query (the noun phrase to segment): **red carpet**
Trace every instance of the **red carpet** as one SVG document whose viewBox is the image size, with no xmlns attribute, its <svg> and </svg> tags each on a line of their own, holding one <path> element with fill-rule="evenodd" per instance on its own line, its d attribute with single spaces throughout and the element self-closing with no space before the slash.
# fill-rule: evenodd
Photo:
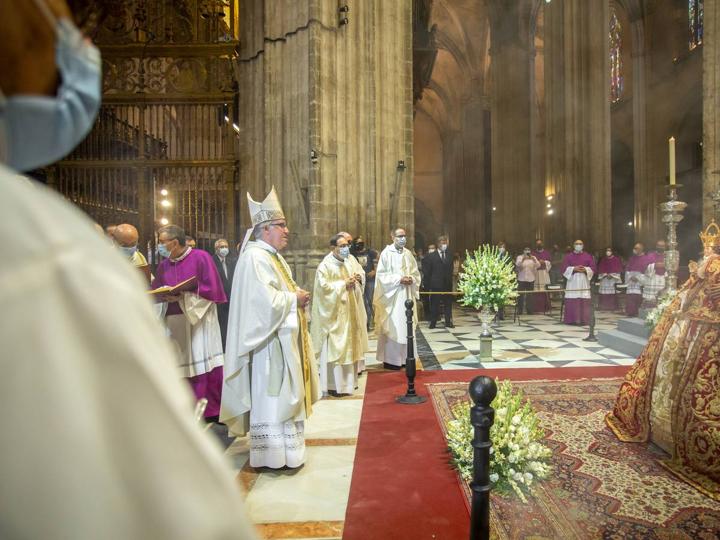
<svg viewBox="0 0 720 540">
<path fill-rule="evenodd" d="M 390 539 L 394 540 L 413 539 L 453 540 L 467 538 L 469 533 L 469 514 L 455 472 L 450 468 L 446 444 L 430 401 L 420 405 L 400 405 L 395 403 L 394 397 L 405 393 L 406 380 L 403 372 L 378 372 L 369 374 L 367 384 L 343 536 L 346 540 Z M 600 367 L 594 368 L 507 369 L 479 370 L 419 371 L 416 381 L 419 394 L 427 396 L 426 383 L 468 381 L 480 374 L 512 380 L 567 379 L 623 376 L 628 367 Z"/>
</svg>

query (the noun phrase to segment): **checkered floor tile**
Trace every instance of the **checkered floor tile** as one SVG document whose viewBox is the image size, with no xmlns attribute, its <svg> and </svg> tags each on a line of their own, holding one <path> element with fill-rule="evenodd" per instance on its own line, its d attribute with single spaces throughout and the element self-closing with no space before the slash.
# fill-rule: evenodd
<svg viewBox="0 0 720 540">
<path fill-rule="evenodd" d="M 520 321 L 502 321 L 492 329 L 493 337 L 493 362 L 479 361 L 477 357 L 480 346 L 479 338 L 481 325 L 475 312 L 457 307 L 454 312 L 454 328 L 445 329 L 442 322 L 434 329 L 428 329 L 428 322 L 420 322 L 417 334 L 417 352 L 424 369 L 506 368 L 513 367 L 523 368 L 578 367 L 631 365 L 635 359 L 592 341 L 585 341 L 589 334 L 588 327 L 569 326 L 562 323 L 558 318 L 545 315 L 524 315 Z M 595 332 L 615 328 L 617 321 L 623 315 L 597 311 Z"/>
</svg>

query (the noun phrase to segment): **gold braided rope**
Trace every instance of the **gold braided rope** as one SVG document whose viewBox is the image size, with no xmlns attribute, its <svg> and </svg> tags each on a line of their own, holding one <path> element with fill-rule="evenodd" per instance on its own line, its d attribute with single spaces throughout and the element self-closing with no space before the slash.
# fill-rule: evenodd
<svg viewBox="0 0 720 540">
<path fill-rule="evenodd" d="M 310 345 L 310 340 L 306 315 L 304 308 L 298 306 L 297 310 L 300 323 L 300 348 L 302 359 L 303 375 L 303 379 L 305 391 L 305 403 L 306 417 L 310 416 L 312 412 L 312 392 L 310 378 L 310 362 L 313 357 L 312 351 Z M 276 267 L 289 290 L 294 293 L 299 289 L 297 285 L 287 271 L 284 265 L 280 260 L 278 254 L 272 254 L 272 259 Z"/>
</svg>

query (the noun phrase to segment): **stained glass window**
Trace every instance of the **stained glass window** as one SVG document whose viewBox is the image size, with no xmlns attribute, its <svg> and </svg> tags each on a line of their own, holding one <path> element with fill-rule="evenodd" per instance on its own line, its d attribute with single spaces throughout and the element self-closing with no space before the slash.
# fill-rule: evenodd
<svg viewBox="0 0 720 540">
<path fill-rule="evenodd" d="M 621 99 L 623 90 L 622 40 L 621 33 L 622 29 L 615 10 L 616 9 L 612 9 L 610 18 L 609 37 L 610 50 L 611 90 L 611 102 L 615 103 Z"/>
<path fill-rule="evenodd" d="M 688 0 L 689 34 L 689 49 L 692 50 L 703 42 L 703 26 L 704 0 Z"/>
</svg>

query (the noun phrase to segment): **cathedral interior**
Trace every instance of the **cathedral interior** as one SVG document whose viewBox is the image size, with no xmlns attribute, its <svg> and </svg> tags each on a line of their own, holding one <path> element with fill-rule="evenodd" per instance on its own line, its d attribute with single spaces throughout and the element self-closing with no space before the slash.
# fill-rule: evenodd
<svg viewBox="0 0 720 540">
<path fill-rule="evenodd" d="M 714 214 L 712 195 L 718 190 L 717 50 L 702 45 L 716 30 L 712 7 L 701 0 L 619 0 L 591 2 L 560 0 L 409 0 L 387 1 L 137 0 L 122 2 L 74 0 L 70 4 L 84 29 L 102 49 L 104 77 L 103 106 L 92 133 L 76 151 L 57 164 L 35 173 L 103 225 L 125 221 L 138 226 L 144 244 L 152 250 L 155 229 L 165 221 L 180 224 L 206 248 L 221 236 L 238 243 L 248 222 L 244 203 L 246 191 L 257 197 L 275 186 L 289 215 L 292 237 L 288 258 L 302 281 L 308 283 L 331 235 L 341 228 L 363 236 L 376 249 L 388 243 L 390 227 L 404 225 L 415 246 L 424 247 L 442 233 L 449 235 L 457 252 L 485 243 L 505 241 L 512 250 L 541 237 L 562 247 L 581 237 L 593 252 L 612 246 L 626 256 L 635 240 L 653 241 L 664 233 L 658 204 L 667 198 L 669 137 L 676 139 L 679 197 L 689 204 L 679 232 L 683 259 L 694 257 L 700 248 L 696 233 Z"/>
</svg>

